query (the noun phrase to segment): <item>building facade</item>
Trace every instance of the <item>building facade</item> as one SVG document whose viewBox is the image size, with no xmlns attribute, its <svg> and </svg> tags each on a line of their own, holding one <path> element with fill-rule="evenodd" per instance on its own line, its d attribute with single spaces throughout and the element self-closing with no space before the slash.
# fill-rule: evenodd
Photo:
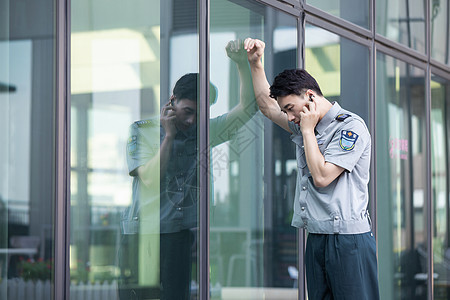
<svg viewBox="0 0 450 300">
<path fill-rule="evenodd" d="M 249 67 L 241 47 L 244 38 L 254 37 L 265 41 L 264 66 L 270 83 L 282 69 L 306 68 L 317 80 L 325 97 L 364 118 L 372 135 L 372 154 L 369 209 L 377 242 L 381 299 L 450 299 L 450 147 L 450 2 L 441 0 L 362 0 L 344 1 L 300 0 L 144 0 L 128 1 L 0 0 L 0 217 L 0 299 L 161 299 L 170 292 L 186 289 L 185 299 L 307 299 L 303 255 L 307 233 L 291 226 L 297 169 L 294 146 L 287 132 L 270 122 L 255 107 Z M 194 106 L 180 108 L 174 87 L 185 74 L 194 74 Z M 164 149 L 170 126 L 169 115 L 178 120 L 175 142 Z M 191 116 L 175 118 L 175 108 Z"/>
</svg>

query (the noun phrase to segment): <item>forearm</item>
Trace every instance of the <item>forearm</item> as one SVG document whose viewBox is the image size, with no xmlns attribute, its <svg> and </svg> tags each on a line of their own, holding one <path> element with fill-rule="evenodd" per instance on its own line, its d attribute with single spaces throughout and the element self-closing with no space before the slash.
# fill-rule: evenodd
<svg viewBox="0 0 450 300">
<path fill-rule="evenodd" d="M 161 143 L 160 148 L 156 155 L 145 164 L 138 169 L 138 174 L 140 178 L 146 186 L 151 186 L 154 182 L 155 178 L 160 178 L 164 176 L 166 172 L 172 150 L 173 144 L 173 138 L 166 136 Z M 156 177 L 155 174 L 159 174 L 159 177 Z"/>
<path fill-rule="evenodd" d="M 240 104 L 245 111 L 250 116 L 257 112 L 257 106 L 255 100 L 255 96 L 252 81 L 252 75 L 247 61 L 237 64 L 238 71 L 240 80 Z"/>
<path fill-rule="evenodd" d="M 328 185 L 332 181 L 329 181 L 329 177 L 327 172 L 327 168 L 324 156 L 322 154 L 319 149 L 316 137 L 315 136 L 314 131 L 308 131 L 306 132 L 302 132 L 303 138 L 304 148 L 307 165 L 313 179 L 315 186 L 319 187 L 323 187 Z"/>
<path fill-rule="evenodd" d="M 251 72 L 253 84 L 254 92 L 256 99 L 257 104 L 259 107 L 262 113 L 270 119 L 273 114 L 277 114 L 281 113 L 278 105 L 274 99 L 270 97 L 270 86 L 267 80 L 265 72 L 263 67 L 262 62 L 258 61 L 260 62 L 251 63 Z"/>
</svg>

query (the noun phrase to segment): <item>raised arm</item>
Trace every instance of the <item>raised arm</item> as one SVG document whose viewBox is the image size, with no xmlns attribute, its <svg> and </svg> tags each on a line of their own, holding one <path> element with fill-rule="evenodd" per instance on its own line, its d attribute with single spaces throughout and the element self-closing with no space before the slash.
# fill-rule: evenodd
<svg viewBox="0 0 450 300">
<path fill-rule="evenodd" d="M 239 40 L 230 41 L 226 47 L 226 51 L 229 58 L 235 62 L 238 70 L 240 82 L 240 102 L 228 114 L 227 119 L 232 122 L 238 119 L 242 122 L 246 122 L 257 112 L 258 108 L 255 101 L 255 97 L 252 85 L 252 79 L 247 58 L 246 52 L 243 46 L 243 41 L 238 39 Z"/>
<path fill-rule="evenodd" d="M 262 61 L 262 57 L 264 53 L 265 43 L 256 39 L 247 38 L 244 42 L 244 47 L 247 51 L 247 55 L 250 66 L 253 84 L 254 93 L 256 97 L 256 101 L 259 108 L 264 115 L 278 125 L 289 132 L 291 132 L 288 123 L 288 117 L 281 110 L 276 100 L 269 96 L 270 92 L 269 88 L 270 86 L 267 80 Z"/>
</svg>

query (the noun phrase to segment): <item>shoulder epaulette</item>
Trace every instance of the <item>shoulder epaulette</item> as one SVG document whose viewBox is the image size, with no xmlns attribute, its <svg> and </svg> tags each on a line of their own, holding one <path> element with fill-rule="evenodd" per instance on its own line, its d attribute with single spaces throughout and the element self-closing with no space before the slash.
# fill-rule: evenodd
<svg viewBox="0 0 450 300">
<path fill-rule="evenodd" d="M 343 121 L 349 117 L 351 117 L 351 115 L 349 114 L 339 114 L 335 119 L 339 121 Z"/>
<path fill-rule="evenodd" d="M 142 120 L 140 121 L 136 121 L 135 123 L 138 127 L 142 127 L 153 126 L 155 125 L 153 121 L 151 120 Z"/>
</svg>

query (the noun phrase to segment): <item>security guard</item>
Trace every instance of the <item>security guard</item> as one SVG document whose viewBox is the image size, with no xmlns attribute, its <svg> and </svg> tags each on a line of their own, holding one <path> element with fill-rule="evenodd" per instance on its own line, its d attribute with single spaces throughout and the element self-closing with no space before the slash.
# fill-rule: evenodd
<svg viewBox="0 0 450 300">
<path fill-rule="evenodd" d="M 262 41 L 249 38 L 243 42 L 247 50 L 258 104 L 262 113 L 274 122 L 292 134 L 291 139 L 296 145 L 298 169 L 292 226 L 308 229 L 308 236 L 305 257 L 308 294 L 309 299 L 353 299 L 357 300 L 372 299 L 379 299 L 376 250 L 376 242 L 371 232 L 369 215 L 367 211 L 368 199 L 368 188 L 371 148 L 371 137 L 363 120 L 355 114 L 341 108 L 338 103 L 331 103 L 324 97 L 315 79 L 307 71 L 298 69 L 284 71 L 275 77 L 273 84 L 269 87 L 261 61 L 265 46 Z"/>
</svg>

